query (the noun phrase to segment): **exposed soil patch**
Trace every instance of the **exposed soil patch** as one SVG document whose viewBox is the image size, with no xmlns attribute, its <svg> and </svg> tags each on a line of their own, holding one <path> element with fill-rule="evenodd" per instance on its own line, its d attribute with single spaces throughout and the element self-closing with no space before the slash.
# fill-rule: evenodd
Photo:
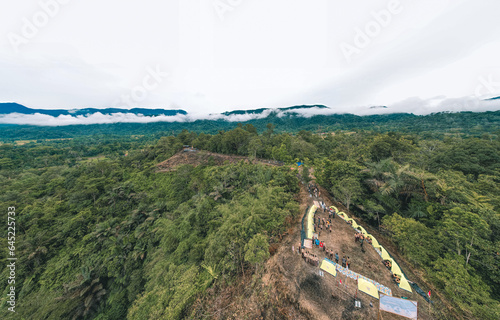
<svg viewBox="0 0 500 320">
<path fill-rule="evenodd" d="M 243 156 L 220 154 L 207 151 L 191 151 L 187 152 L 181 151 L 173 156 L 157 165 L 158 172 L 166 172 L 175 170 L 178 167 L 182 165 L 191 165 L 195 166 L 207 164 L 214 165 L 220 165 L 237 163 L 241 161 L 248 163 L 258 163 L 268 165 L 281 165 L 281 163 L 277 161 L 260 159 L 255 159 L 251 161 L 248 157 Z"/>
</svg>

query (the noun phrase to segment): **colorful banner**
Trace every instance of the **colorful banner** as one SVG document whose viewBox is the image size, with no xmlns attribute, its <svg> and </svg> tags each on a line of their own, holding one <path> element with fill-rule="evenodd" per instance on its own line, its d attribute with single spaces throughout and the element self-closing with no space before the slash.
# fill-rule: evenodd
<svg viewBox="0 0 500 320">
<path fill-rule="evenodd" d="M 331 263 L 335 265 L 337 271 L 345 276 L 355 280 L 362 279 L 363 279 L 374 284 L 378 291 L 385 294 L 391 296 L 392 294 L 392 290 L 387 287 L 373 280 L 366 277 L 341 266 L 341 265 L 331 262 Z"/>
</svg>

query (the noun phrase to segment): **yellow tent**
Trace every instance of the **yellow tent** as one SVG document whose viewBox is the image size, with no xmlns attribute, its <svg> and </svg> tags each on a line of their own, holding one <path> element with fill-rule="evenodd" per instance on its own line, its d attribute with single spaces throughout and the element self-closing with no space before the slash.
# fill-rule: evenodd
<svg viewBox="0 0 500 320">
<path fill-rule="evenodd" d="M 313 238 L 314 228 L 314 214 L 317 209 L 317 207 L 313 205 L 310 209 L 306 218 L 307 218 L 307 231 L 306 238 L 311 239 Z"/>
<path fill-rule="evenodd" d="M 368 234 L 364 228 L 365 227 L 360 226 L 356 227 L 361 231 L 362 234 L 366 236 L 367 234 L 368 236 Z"/>
<path fill-rule="evenodd" d="M 368 235 L 371 237 L 372 241 L 372 246 L 376 248 L 381 248 L 381 246 L 380 245 L 376 239 L 373 235 Z"/>
<path fill-rule="evenodd" d="M 409 283 L 405 277 L 403 276 L 405 275 L 401 275 L 401 280 L 399 286 L 400 288 L 410 292 L 412 292 L 411 287 Z"/>
<path fill-rule="evenodd" d="M 321 264 L 320 269 L 321 269 L 329 273 L 334 276 L 337 274 L 335 265 L 325 259 L 324 259 Z"/>
<path fill-rule="evenodd" d="M 338 213 L 339 217 L 340 217 L 345 220 L 347 219 L 347 215 L 343 212 L 339 212 L 341 213 Z"/>
<path fill-rule="evenodd" d="M 330 209 L 332 209 L 336 212 L 334 213 L 337 213 L 340 211 L 334 206 L 330 206 Z"/>
<path fill-rule="evenodd" d="M 402 277 L 402 273 L 400 268 L 398 264 L 392 259 L 390 259 L 392 265 L 391 266 L 391 272 L 394 274 L 398 275 Z"/>
<path fill-rule="evenodd" d="M 379 299 L 379 295 L 377 287 L 372 283 L 361 278 L 358 278 L 358 290 L 359 290 L 377 299 Z"/>
<path fill-rule="evenodd" d="M 352 224 L 353 228 L 358 228 L 358 224 L 352 219 Z"/>
<path fill-rule="evenodd" d="M 390 256 L 386 250 L 381 245 L 380 248 L 382 255 L 381 255 L 383 260 L 393 260 L 390 257 Z"/>
</svg>

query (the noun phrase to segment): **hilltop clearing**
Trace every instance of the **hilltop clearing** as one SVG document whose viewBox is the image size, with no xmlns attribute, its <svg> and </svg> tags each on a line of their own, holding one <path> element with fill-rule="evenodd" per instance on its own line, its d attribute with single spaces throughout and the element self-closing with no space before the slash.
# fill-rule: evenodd
<svg viewBox="0 0 500 320">
<path fill-rule="evenodd" d="M 192 151 L 180 151 L 173 156 L 157 165 L 159 172 L 166 172 L 175 170 L 178 167 L 182 165 L 190 165 L 194 166 L 205 165 L 214 165 L 221 166 L 221 165 L 237 163 L 243 161 L 246 163 L 256 163 L 270 165 L 280 165 L 281 162 L 270 160 L 258 159 L 250 160 L 250 158 L 245 156 L 229 155 L 204 151 L 199 151 L 196 150 Z"/>
<path fill-rule="evenodd" d="M 228 319 L 377 319 L 379 300 L 357 290 L 357 282 L 337 271 L 337 277 L 321 271 L 317 266 L 307 263 L 298 252 L 300 237 L 302 214 L 297 219 L 294 227 L 290 229 L 279 245 L 269 250 L 274 253 L 262 269 L 256 271 L 253 277 L 247 276 L 231 286 L 214 286 L 205 297 L 198 300 L 193 306 L 195 318 Z M 390 289 L 393 297 L 404 297 L 418 302 L 419 319 L 453 319 L 452 315 L 444 313 L 441 301 L 430 307 L 428 302 L 413 290 L 412 293 L 400 289 L 393 280 L 390 270 L 385 267 L 380 256 L 371 245 L 366 244 L 362 250 L 359 243 L 354 241 L 355 229 L 338 216 L 332 220 L 332 232 L 322 232 L 319 239 L 325 243 L 327 249 L 350 257 L 351 265 L 350 270 L 378 282 Z M 302 213 L 316 201 L 324 201 L 327 206 L 334 205 L 346 211 L 341 205 L 331 200 L 329 196 L 324 196 L 323 189 L 320 197 L 316 198 L 309 195 L 306 187 L 302 186 L 299 196 L 300 202 L 300 209 Z M 321 248 L 315 246 L 307 251 L 318 256 L 320 261 L 327 256 Z M 382 311 L 382 319 L 405 319 Z M 416 275 L 408 269 L 403 270 L 411 280 L 417 281 Z M 328 219 L 328 214 L 319 209 L 318 217 Z M 356 300 L 361 302 L 361 308 L 355 307 Z M 399 256 L 391 252 L 394 258 L 401 262 Z M 377 239 L 383 237 L 377 234 Z"/>
</svg>

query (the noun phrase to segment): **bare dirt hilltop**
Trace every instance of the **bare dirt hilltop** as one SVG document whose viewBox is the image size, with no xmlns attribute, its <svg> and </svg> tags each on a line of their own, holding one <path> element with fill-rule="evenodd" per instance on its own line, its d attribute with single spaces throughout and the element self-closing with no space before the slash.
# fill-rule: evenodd
<svg viewBox="0 0 500 320">
<path fill-rule="evenodd" d="M 269 165 L 279 165 L 282 163 L 271 160 L 257 159 L 251 160 L 247 157 L 243 156 L 219 154 L 207 151 L 196 151 L 180 151 L 173 156 L 157 165 L 158 171 L 161 172 L 173 171 L 178 167 L 182 165 L 191 165 L 195 166 L 207 164 L 216 165 L 221 165 L 235 163 L 242 161 L 249 163 L 259 163 Z"/>
</svg>

